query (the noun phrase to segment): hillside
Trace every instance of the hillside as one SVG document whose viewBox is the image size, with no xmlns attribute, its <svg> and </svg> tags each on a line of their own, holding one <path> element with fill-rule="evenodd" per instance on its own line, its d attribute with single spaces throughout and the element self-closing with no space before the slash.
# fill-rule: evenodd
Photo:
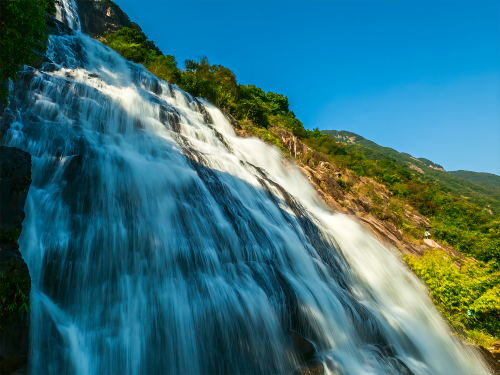
<svg viewBox="0 0 500 375">
<path fill-rule="evenodd" d="M 476 172 L 461 170 L 455 171 L 447 172 L 457 177 L 470 181 L 488 188 L 500 189 L 500 176 L 495 175 L 490 173 Z"/>
<path fill-rule="evenodd" d="M 409 154 L 400 152 L 388 147 L 381 146 L 374 142 L 366 139 L 360 135 L 347 131 L 326 130 L 321 132 L 326 134 L 338 141 L 342 142 L 348 150 L 353 152 L 358 151 L 362 153 L 365 157 L 371 160 L 382 160 L 388 158 L 402 166 L 408 167 L 412 169 L 414 174 L 424 181 L 438 184 L 444 189 L 458 196 L 462 196 L 470 198 L 472 202 L 492 212 L 496 215 L 500 214 L 500 177 L 486 173 L 480 173 L 465 171 L 446 172 L 442 166 L 425 158 L 416 158 Z"/>
</svg>

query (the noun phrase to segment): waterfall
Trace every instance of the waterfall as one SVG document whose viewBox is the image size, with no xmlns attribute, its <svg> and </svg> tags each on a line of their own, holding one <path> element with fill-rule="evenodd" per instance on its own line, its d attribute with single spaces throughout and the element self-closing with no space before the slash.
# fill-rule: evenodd
<svg viewBox="0 0 500 375">
<path fill-rule="evenodd" d="M 451 339 L 448 327 L 430 301 L 422 284 L 407 270 L 396 253 L 379 243 L 355 221 L 326 209 L 305 177 L 276 149 L 255 138 L 238 138 L 224 114 L 211 104 L 151 75 L 140 65 L 126 61 L 115 52 L 78 31 L 73 1 L 63 1 L 66 24 L 77 31 L 59 26 L 49 38 L 48 61 L 38 70 L 27 66 L 11 90 L 12 99 L 1 120 L 8 129 L 3 142 L 30 152 L 34 164 L 20 246 L 32 276 L 30 373 L 37 374 L 290 374 L 302 363 L 290 340 L 290 330 L 298 333 L 315 344 L 315 356 L 330 374 L 472 374 L 487 373 L 474 353 Z"/>
</svg>

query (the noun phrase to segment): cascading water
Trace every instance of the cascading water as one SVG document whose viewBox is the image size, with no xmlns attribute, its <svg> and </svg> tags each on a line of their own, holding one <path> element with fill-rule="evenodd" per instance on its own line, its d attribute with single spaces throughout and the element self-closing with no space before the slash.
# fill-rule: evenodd
<svg viewBox="0 0 500 375">
<path fill-rule="evenodd" d="M 152 76 L 141 66 L 129 62 L 95 40 L 61 26 L 50 35 L 48 57 L 55 63 L 45 63 L 41 69 L 26 68 L 18 82 L 11 88 L 12 100 L 1 121 L 10 126 L 3 143 L 28 151 L 33 157 L 32 183 L 20 246 L 33 278 L 30 371 L 34 374 L 146 374 L 287 374 L 302 364 L 289 339 L 290 329 L 315 342 L 317 357 L 332 374 L 418 374 L 487 373 L 475 355 L 450 339 L 448 329 L 429 300 L 423 287 L 390 250 L 386 249 L 350 218 L 326 211 L 305 177 L 275 149 L 254 138 L 237 138 L 223 114 L 212 105 Z M 73 3 L 63 9 L 74 21 Z"/>
</svg>

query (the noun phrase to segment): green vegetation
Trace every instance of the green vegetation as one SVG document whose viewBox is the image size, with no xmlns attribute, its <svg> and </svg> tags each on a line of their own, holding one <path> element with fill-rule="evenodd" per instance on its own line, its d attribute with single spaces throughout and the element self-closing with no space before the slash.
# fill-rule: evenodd
<svg viewBox="0 0 500 375">
<path fill-rule="evenodd" d="M 10 276 L 2 275 L 0 278 L 0 332 L 9 327 L 19 314 L 20 310 L 29 311 L 30 279 L 27 270 L 25 272 L 21 272 L 14 276 Z"/>
<path fill-rule="evenodd" d="M 124 27 L 114 34 L 106 36 L 106 44 L 127 59 L 143 65 L 148 70 L 160 78 L 177 85 L 194 96 L 203 97 L 225 110 L 238 120 L 243 121 L 248 121 L 252 124 L 251 128 L 256 126 L 266 130 L 270 124 L 283 127 L 299 137 L 308 137 L 308 131 L 304 129 L 303 125 L 288 108 L 288 99 L 282 95 L 264 91 L 253 85 L 244 85 L 238 84 L 234 73 L 229 69 L 220 65 L 210 64 L 209 60 L 204 55 L 197 61 L 191 59 L 184 62 L 185 70 L 180 70 L 173 56 L 161 54 L 158 49 L 154 50 L 150 47 L 152 43 L 145 38 L 144 34 L 136 29 Z M 268 138 L 272 138 L 268 132 L 263 132 Z"/>
<path fill-rule="evenodd" d="M 3 232 L 0 236 L 0 240 L 4 242 L 11 243 L 17 242 L 17 241 L 21 234 L 21 230 L 17 228 L 13 228 L 13 229 Z"/>
<path fill-rule="evenodd" d="M 493 261 L 486 263 L 469 258 L 456 267 L 458 258 L 451 258 L 443 251 L 428 251 L 424 256 L 418 259 L 412 256 L 407 256 L 406 261 L 414 272 L 426 282 L 430 290 L 431 297 L 445 318 L 459 331 L 465 330 L 470 339 L 479 345 L 490 346 L 492 342 L 498 340 L 500 329 L 500 273 L 497 262 Z"/>
<path fill-rule="evenodd" d="M 462 170 L 454 171 L 447 172 L 457 177 L 470 181 L 488 188 L 493 188 L 500 189 L 500 177 L 494 174 L 488 173 L 476 172 Z"/>
<path fill-rule="evenodd" d="M 441 188 L 441 190 L 449 192 L 458 197 L 462 196 L 470 198 L 472 202 L 486 209 L 490 210 L 495 214 L 500 214 L 500 177 L 492 174 L 465 171 L 447 172 L 435 169 L 442 168 L 442 166 L 424 158 L 417 159 L 406 153 L 401 153 L 391 148 L 381 146 L 354 133 L 346 131 L 326 130 L 321 132 L 326 134 L 338 141 L 342 142 L 345 148 L 350 152 L 359 152 L 369 160 L 378 160 L 389 159 L 401 166 L 407 168 L 412 164 L 421 169 L 425 173 L 419 174 L 419 178 L 423 181 L 438 184 Z"/>
<path fill-rule="evenodd" d="M 7 104 L 8 98 L 8 92 L 6 84 L 9 80 L 16 81 L 18 76 L 19 68 L 25 64 L 30 64 L 38 58 L 37 52 L 43 53 L 47 48 L 44 42 L 47 40 L 49 32 L 45 22 L 45 10 L 53 11 L 54 3 L 43 0 L 17 1 L 2 0 L 0 3 L 0 20 L 1 24 L 0 47 L 0 83 L 0 98 Z"/>
</svg>

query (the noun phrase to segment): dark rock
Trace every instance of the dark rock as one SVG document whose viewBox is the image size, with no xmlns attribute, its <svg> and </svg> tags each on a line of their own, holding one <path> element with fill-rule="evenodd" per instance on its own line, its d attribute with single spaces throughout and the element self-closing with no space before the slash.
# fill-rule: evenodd
<svg viewBox="0 0 500 375">
<path fill-rule="evenodd" d="M 0 374 L 11 373 L 26 366 L 28 360 L 29 338 L 29 316 L 28 311 L 31 282 L 28 268 L 19 250 L 17 240 L 21 232 L 24 218 L 24 205 L 31 182 L 31 155 L 17 148 L 1 146 L 0 152 L 0 287 L 4 301 L 0 301 Z"/>
<path fill-rule="evenodd" d="M 294 375 L 324 375 L 325 373 L 324 366 L 322 362 L 318 360 L 314 360 L 314 361 L 307 362 L 304 366 L 302 366 L 294 371 Z"/>
<path fill-rule="evenodd" d="M 235 130 L 242 130 L 242 128 L 238 121 L 231 115 L 229 113 L 222 109 L 220 109 L 226 118 L 230 123 Z"/>
<path fill-rule="evenodd" d="M 147 37 L 137 23 L 131 22 L 127 14 L 123 12 L 117 4 L 112 1 L 108 0 L 106 2 L 97 0 L 92 1 L 84 0 L 76 0 L 77 9 L 81 25 L 81 31 L 95 38 L 104 37 L 106 33 L 113 33 L 124 27 L 135 29 L 140 32 L 146 40 Z M 162 55 L 160 49 L 155 45 L 153 41 L 147 41 L 149 48 L 155 51 L 157 55 Z"/>
<path fill-rule="evenodd" d="M 45 15 L 46 23 L 49 28 L 50 33 L 54 35 L 73 35 L 75 34 L 73 30 L 62 22 L 53 17 L 47 13 Z"/>
<path fill-rule="evenodd" d="M 28 370 L 27 366 L 20 368 L 12 373 L 10 374 L 13 375 L 26 375 L 28 374 Z"/>
<path fill-rule="evenodd" d="M 21 224 L 25 217 L 24 210 L 24 205 L 28 192 L 31 181 L 31 158 L 30 154 L 16 148 L 0 146 L 0 204 L 1 208 L 0 215 L 0 233 L 16 228 L 21 229 Z"/>
<path fill-rule="evenodd" d="M 296 353 L 301 358 L 303 362 L 306 362 L 313 358 L 316 351 L 314 344 L 299 334 L 289 329 L 289 333 Z"/>
<path fill-rule="evenodd" d="M 43 55 L 40 55 L 38 60 L 34 61 L 31 65 L 33 68 L 37 69 L 41 69 L 45 63 L 49 64 L 53 64 L 53 61 L 51 60 L 47 57 Z"/>
</svg>

